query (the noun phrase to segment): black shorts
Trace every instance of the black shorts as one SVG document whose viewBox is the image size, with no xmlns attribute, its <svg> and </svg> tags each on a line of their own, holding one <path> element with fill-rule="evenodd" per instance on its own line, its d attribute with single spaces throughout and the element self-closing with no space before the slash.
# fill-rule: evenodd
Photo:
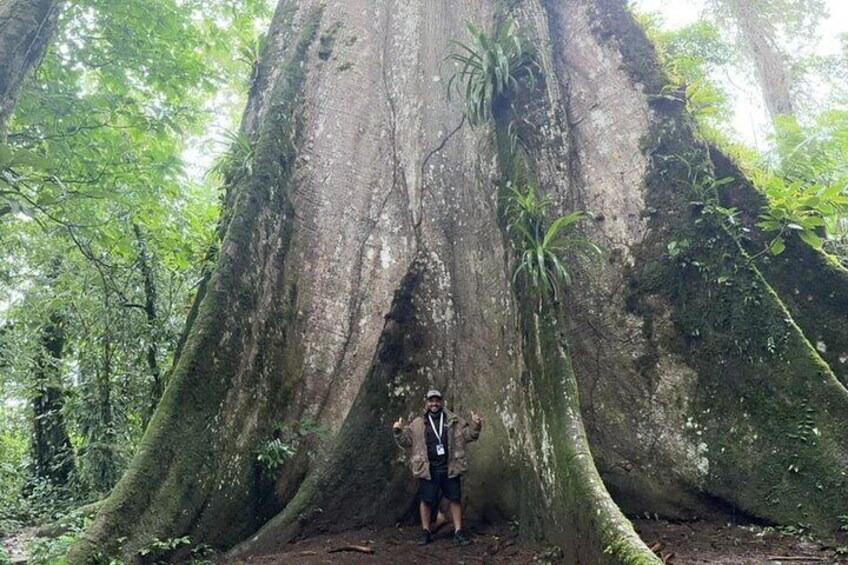
<svg viewBox="0 0 848 565">
<path fill-rule="evenodd" d="M 461 481 L 459 476 L 449 478 L 447 470 L 441 471 L 435 471 L 431 470 L 431 480 L 419 479 L 419 496 L 423 502 L 433 505 L 437 504 L 442 496 L 453 502 L 461 502 Z"/>
</svg>

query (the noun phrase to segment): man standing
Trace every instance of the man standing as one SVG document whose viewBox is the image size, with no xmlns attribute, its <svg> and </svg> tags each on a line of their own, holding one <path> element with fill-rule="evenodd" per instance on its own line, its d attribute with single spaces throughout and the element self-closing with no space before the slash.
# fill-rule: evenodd
<svg viewBox="0 0 848 565">
<path fill-rule="evenodd" d="M 393 425 L 394 438 L 399 447 L 412 448 L 411 467 L 413 476 L 419 479 L 420 514 L 423 531 L 418 545 L 425 545 L 431 542 L 431 527 L 434 512 L 442 496 L 449 500 L 451 515 L 455 530 L 454 538 L 457 544 L 466 545 L 470 542 L 462 529 L 461 476 L 467 469 L 466 442 L 477 441 L 484 419 L 472 411 L 470 424 L 463 418 L 443 408 L 442 394 L 437 390 L 429 390 L 426 396 L 426 410 L 424 415 L 416 418 L 407 426 L 403 426 L 403 418 L 399 418 Z"/>
</svg>

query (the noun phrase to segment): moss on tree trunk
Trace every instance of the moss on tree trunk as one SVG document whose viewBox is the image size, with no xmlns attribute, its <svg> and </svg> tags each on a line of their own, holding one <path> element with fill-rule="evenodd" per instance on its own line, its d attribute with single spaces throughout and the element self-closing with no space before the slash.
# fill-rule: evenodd
<svg viewBox="0 0 848 565">
<path fill-rule="evenodd" d="M 748 231 L 739 234 L 739 239 L 745 250 L 755 261 L 758 268 L 774 288 L 807 338 L 843 385 L 848 386 L 848 297 L 848 272 L 838 261 L 811 247 L 791 233 L 787 240 L 787 251 L 777 256 L 767 251 L 775 233 L 761 231 L 755 223 L 767 204 L 765 196 L 758 192 L 729 159 L 714 149 L 710 152 L 718 177 L 734 179 L 722 188 L 719 197 L 723 206 L 740 210 L 739 218 Z"/>
<path fill-rule="evenodd" d="M 848 393 L 809 342 L 780 297 L 727 228 L 722 216 L 703 204 L 720 198 L 710 179 L 716 178 L 707 148 L 693 139 L 684 119 L 671 113 L 664 123 L 658 123 L 652 155 L 653 171 L 649 177 L 648 204 L 655 206 L 654 228 L 643 244 L 632 286 L 630 303 L 652 323 L 654 348 L 677 352 L 697 371 L 688 431 L 696 448 L 694 459 L 700 475 L 699 487 L 749 514 L 775 522 L 804 524 L 823 534 L 832 534 L 838 526 L 838 517 L 848 504 L 846 478 L 841 470 L 848 446 L 839 424 L 848 414 Z M 672 324 L 663 328 L 660 318 Z M 676 179 L 690 179 L 689 185 Z"/>
<path fill-rule="evenodd" d="M 537 311 L 532 300 L 524 300 L 521 317 L 525 342 L 523 355 L 526 365 L 524 384 L 528 407 L 535 425 L 530 463 L 521 473 L 526 498 L 522 508 L 521 520 L 525 536 L 536 536 L 561 545 L 567 561 L 571 563 L 650 564 L 661 563 L 636 533 L 609 494 L 595 466 L 582 422 L 577 384 L 567 350 L 562 307 L 546 298 Z"/>
</svg>

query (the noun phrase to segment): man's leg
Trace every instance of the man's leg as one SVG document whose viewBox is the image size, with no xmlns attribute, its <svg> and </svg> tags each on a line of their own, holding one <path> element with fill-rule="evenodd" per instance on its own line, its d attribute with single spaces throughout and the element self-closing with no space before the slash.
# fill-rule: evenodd
<svg viewBox="0 0 848 565">
<path fill-rule="evenodd" d="M 421 500 L 419 507 L 422 529 L 430 531 L 431 527 L 432 518 L 431 505 L 427 501 Z"/>
<path fill-rule="evenodd" d="M 454 501 L 450 501 L 450 512 L 454 526 L 455 530 L 457 531 L 462 529 L 462 507 L 460 502 Z"/>
<path fill-rule="evenodd" d="M 435 501 L 438 500 L 438 485 L 433 481 L 425 479 L 419 479 L 419 495 L 420 499 L 419 508 L 422 530 L 422 534 L 419 540 L 418 545 L 425 545 L 431 542 L 431 528 L 433 516 L 431 508 Z"/>
<path fill-rule="evenodd" d="M 448 478 L 444 481 L 443 490 L 445 496 L 450 502 L 450 511 L 454 525 L 455 530 L 454 537 L 456 543 L 460 545 L 466 545 L 470 543 L 462 527 L 461 484 L 461 480 L 459 476 Z"/>
</svg>

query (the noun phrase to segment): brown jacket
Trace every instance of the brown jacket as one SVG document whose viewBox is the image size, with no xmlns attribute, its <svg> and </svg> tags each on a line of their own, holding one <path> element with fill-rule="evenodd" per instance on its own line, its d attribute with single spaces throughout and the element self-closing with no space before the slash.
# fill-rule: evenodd
<svg viewBox="0 0 848 565">
<path fill-rule="evenodd" d="M 459 476 L 467 470 L 468 462 L 466 451 L 466 443 L 477 440 L 480 432 L 480 426 L 468 422 L 460 416 L 445 409 L 446 423 L 448 427 L 448 477 Z M 394 438 L 399 447 L 412 448 L 412 454 L 410 462 L 412 473 L 415 478 L 430 479 L 429 461 L 427 452 L 425 420 L 420 415 L 408 425 L 400 429 L 394 429 Z"/>
</svg>

